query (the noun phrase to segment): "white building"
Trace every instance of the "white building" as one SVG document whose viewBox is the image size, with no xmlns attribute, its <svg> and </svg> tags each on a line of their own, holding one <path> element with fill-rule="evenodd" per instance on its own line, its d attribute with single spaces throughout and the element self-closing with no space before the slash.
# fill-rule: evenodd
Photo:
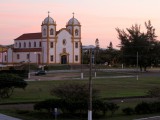
<svg viewBox="0 0 160 120">
<path fill-rule="evenodd" d="M 30 63 L 41 64 L 80 64 L 81 62 L 81 27 L 80 23 L 74 16 L 67 22 L 66 27 L 67 28 L 63 28 L 58 31 L 57 31 L 56 27 L 56 23 L 53 18 L 51 18 L 48 14 L 48 18 L 47 16 L 42 23 L 41 28 L 41 32 L 37 33 L 29 33 L 23 34 L 14 40 L 14 44 L 13 47 L 4 52 L 1 52 L 0 62 L 3 63 L 10 64 L 14 64 L 19 63 L 23 61 L 26 62 L 30 61 Z"/>
</svg>

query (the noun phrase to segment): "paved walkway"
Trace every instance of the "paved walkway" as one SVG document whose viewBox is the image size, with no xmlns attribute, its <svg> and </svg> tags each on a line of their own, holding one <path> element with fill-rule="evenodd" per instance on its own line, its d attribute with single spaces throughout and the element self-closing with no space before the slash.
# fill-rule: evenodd
<svg viewBox="0 0 160 120">
<path fill-rule="evenodd" d="M 22 120 L 17 118 L 12 117 L 2 114 L 0 114 L 0 120 Z"/>
<path fill-rule="evenodd" d="M 160 116 L 153 116 L 155 117 L 144 118 L 138 119 L 133 119 L 136 120 L 160 120 Z"/>
</svg>

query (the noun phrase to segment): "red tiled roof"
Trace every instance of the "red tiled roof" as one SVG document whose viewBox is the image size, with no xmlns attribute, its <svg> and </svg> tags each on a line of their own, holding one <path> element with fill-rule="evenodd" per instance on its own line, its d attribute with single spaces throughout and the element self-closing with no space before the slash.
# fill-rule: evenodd
<svg viewBox="0 0 160 120">
<path fill-rule="evenodd" d="M 29 33 L 23 34 L 14 40 L 24 40 L 37 39 L 41 39 L 42 35 L 42 33 L 40 32 L 38 33 Z"/>
<path fill-rule="evenodd" d="M 14 48 L 13 51 L 16 52 L 41 52 L 42 50 L 42 48 Z"/>
</svg>

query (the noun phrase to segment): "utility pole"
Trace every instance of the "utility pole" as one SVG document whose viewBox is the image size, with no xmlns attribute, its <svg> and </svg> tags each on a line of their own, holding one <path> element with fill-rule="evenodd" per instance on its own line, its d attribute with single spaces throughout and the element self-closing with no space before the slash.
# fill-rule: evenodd
<svg viewBox="0 0 160 120">
<path fill-rule="evenodd" d="M 96 63 L 97 51 L 97 47 L 96 50 L 94 48 L 94 61 L 95 73 L 95 79 L 97 77 L 96 70 Z"/>
<path fill-rule="evenodd" d="M 28 68 L 28 78 L 30 78 L 30 47 L 29 49 L 29 54 L 28 65 L 29 63 Z"/>
<path fill-rule="evenodd" d="M 83 53 L 82 42 L 81 45 L 81 79 L 85 78 L 83 76 Z"/>
<path fill-rule="evenodd" d="M 3 45 L 2 47 L 2 64 L 3 66 Z M 2 68 L 3 68 L 4 67 L 2 67 Z"/>
<path fill-rule="evenodd" d="M 89 98 L 88 111 L 88 120 L 92 120 L 92 49 L 90 49 L 90 63 L 89 76 Z"/>
<path fill-rule="evenodd" d="M 137 52 L 137 77 L 136 77 L 138 81 L 138 50 Z"/>
</svg>

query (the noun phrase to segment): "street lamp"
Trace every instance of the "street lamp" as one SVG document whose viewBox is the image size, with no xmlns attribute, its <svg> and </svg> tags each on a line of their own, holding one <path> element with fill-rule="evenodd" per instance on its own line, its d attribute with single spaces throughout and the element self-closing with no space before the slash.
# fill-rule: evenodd
<svg viewBox="0 0 160 120">
<path fill-rule="evenodd" d="M 36 63 L 38 66 L 37 56 L 37 52 L 34 52 L 34 53 L 36 57 Z"/>
<path fill-rule="evenodd" d="M 81 79 L 83 79 L 83 53 L 82 42 L 81 45 Z"/>
<path fill-rule="evenodd" d="M 84 78 L 83 73 L 83 49 L 81 49 L 81 79 L 83 79 Z"/>
<path fill-rule="evenodd" d="M 137 52 L 137 77 L 136 77 L 138 81 L 138 50 Z"/>
<path fill-rule="evenodd" d="M 30 51 L 29 51 L 28 64 L 28 78 L 30 78 Z"/>
<path fill-rule="evenodd" d="M 90 49 L 90 64 L 89 77 L 89 98 L 88 111 L 88 120 L 92 120 L 92 49 Z"/>
</svg>

